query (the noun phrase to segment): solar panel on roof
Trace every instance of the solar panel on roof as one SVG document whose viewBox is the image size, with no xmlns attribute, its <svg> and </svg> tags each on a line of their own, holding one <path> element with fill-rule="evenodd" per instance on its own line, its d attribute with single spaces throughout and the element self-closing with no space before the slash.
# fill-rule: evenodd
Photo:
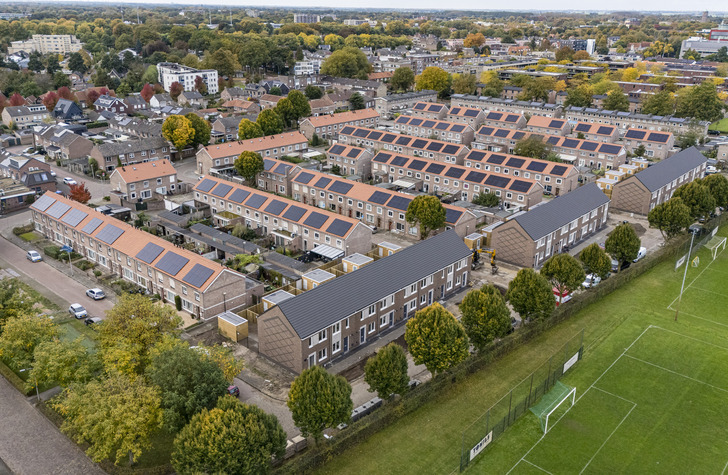
<svg viewBox="0 0 728 475">
<path fill-rule="evenodd" d="M 217 196 L 222 198 L 223 197 L 232 190 L 233 186 L 223 183 L 219 183 L 214 189 L 212 192 L 213 195 Z"/>
<path fill-rule="evenodd" d="M 369 133 L 370 132 L 368 129 L 364 129 L 358 128 L 360 129 L 356 129 L 353 133 L 354 136 L 359 137 L 366 137 Z"/>
<path fill-rule="evenodd" d="M 445 177 L 446 176 L 454 178 L 459 178 L 464 174 L 465 170 L 457 167 L 450 167 L 448 171 L 445 173 Z"/>
<path fill-rule="evenodd" d="M 614 127 L 608 126 L 600 126 L 597 131 L 597 134 L 606 135 L 610 135 L 614 132 Z"/>
<path fill-rule="evenodd" d="M 427 145 L 427 150 L 438 152 L 442 149 L 444 144 L 436 142 L 430 142 L 428 146 Z"/>
<path fill-rule="evenodd" d="M 520 193 L 526 192 L 531 188 L 532 184 L 533 183 L 521 180 L 514 180 L 511 184 L 509 188 L 510 189 L 517 192 L 522 192 Z"/>
<path fill-rule="evenodd" d="M 514 132 L 512 138 L 516 140 L 520 140 L 521 138 L 525 136 L 525 133 L 520 131 L 516 131 L 518 132 Z"/>
<path fill-rule="evenodd" d="M 438 104 L 430 104 L 428 107 L 428 111 L 439 112 L 442 108 L 442 106 Z"/>
<path fill-rule="evenodd" d="M 462 132 L 465 128 L 465 126 L 463 125 L 453 125 L 451 128 L 452 131 L 456 133 L 458 133 Z"/>
<path fill-rule="evenodd" d="M 486 161 L 487 163 L 491 163 L 500 165 L 501 164 L 505 161 L 506 157 L 507 156 L 496 154 L 492 154 Z"/>
<path fill-rule="evenodd" d="M 268 159 L 264 159 L 264 168 L 267 172 L 268 171 L 276 165 L 276 164 L 277 163 L 272 160 Z"/>
<path fill-rule="evenodd" d="M 396 156 L 392 159 L 391 164 L 395 166 L 402 166 L 406 163 L 407 163 L 409 159 L 408 157 L 401 156 L 397 155 L 399 156 Z"/>
<path fill-rule="evenodd" d="M 264 211 L 268 213 L 272 214 L 278 217 L 284 209 L 289 204 L 279 200 L 272 200 L 266 207 Z"/>
<path fill-rule="evenodd" d="M 431 163 L 426 170 L 426 172 L 435 174 L 439 174 L 445 169 L 445 165 L 444 165 L 437 163 Z"/>
<path fill-rule="evenodd" d="M 464 116 L 469 117 L 476 117 L 480 111 L 469 109 L 464 111 Z"/>
<path fill-rule="evenodd" d="M 502 113 L 492 112 L 490 112 L 487 117 L 487 119 L 494 120 L 501 120 L 501 119 L 503 115 Z"/>
<path fill-rule="evenodd" d="M 406 116 L 399 116 L 395 121 L 395 123 L 400 123 L 400 124 L 404 123 L 405 124 L 409 122 L 410 118 Z"/>
<path fill-rule="evenodd" d="M 617 154 L 620 152 L 621 148 L 622 147 L 614 145 L 608 144 L 602 144 L 600 148 L 600 152 L 611 154 Z"/>
<path fill-rule="evenodd" d="M 485 173 L 475 171 L 471 171 L 465 178 L 465 180 L 470 182 L 481 183 L 485 179 L 486 175 Z"/>
<path fill-rule="evenodd" d="M 259 209 L 262 205 L 268 199 L 265 195 L 253 194 L 248 199 L 245 204 L 247 206 L 254 209 Z"/>
<path fill-rule="evenodd" d="M 214 274 L 213 270 L 207 267 L 200 264 L 195 264 L 191 270 L 184 276 L 182 280 L 187 283 L 195 287 L 199 288 Z"/>
<path fill-rule="evenodd" d="M 149 242 L 136 254 L 135 258 L 139 259 L 148 264 L 150 264 L 164 251 L 163 247 L 153 243 Z"/>
<path fill-rule="evenodd" d="M 452 154 L 456 153 L 459 149 L 460 148 L 456 145 L 445 145 L 445 146 L 442 151 L 442 153 Z"/>
<path fill-rule="evenodd" d="M 72 227 L 76 227 L 80 222 L 88 216 L 88 214 L 82 210 L 78 209 L 73 209 L 60 220 L 64 223 Z"/>
<path fill-rule="evenodd" d="M 334 154 L 340 154 L 346 147 L 342 145 L 338 145 L 338 144 L 333 146 L 329 149 L 329 153 Z"/>
<path fill-rule="evenodd" d="M 385 134 L 379 140 L 386 143 L 390 143 L 394 141 L 395 140 L 397 136 L 396 136 L 392 134 Z"/>
<path fill-rule="evenodd" d="M 665 143 L 667 142 L 669 138 L 669 134 L 655 133 L 650 133 L 648 139 L 648 140 L 657 142 L 661 143 Z"/>
<path fill-rule="evenodd" d="M 633 130 L 628 130 L 626 134 L 625 133 L 625 138 L 637 139 L 642 140 L 646 134 L 646 132 L 645 131 Z"/>
<path fill-rule="evenodd" d="M 562 143 L 561 146 L 568 148 L 575 148 L 580 144 L 579 140 L 575 139 L 570 139 L 566 138 Z"/>
<path fill-rule="evenodd" d="M 575 131 L 578 132 L 587 132 L 591 129 L 591 125 L 583 123 L 580 123 L 576 126 Z"/>
<path fill-rule="evenodd" d="M 239 204 L 243 202 L 244 201 L 246 197 L 250 195 L 250 192 L 242 189 L 236 189 L 231 195 L 228 199 L 234 202 Z"/>
<path fill-rule="evenodd" d="M 64 202 L 57 201 L 48 209 L 46 213 L 52 217 L 58 219 L 72 207 Z"/>
<path fill-rule="evenodd" d="M 459 107 L 455 107 L 450 110 L 450 114 L 458 115 L 460 112 L 461 108 Z"/>
<path fill-rule="evenodd" d="M 562 176 L 566 171 L 567 169 L 568 168 L 562 165 L 556 165 L 551 169 L 551 174 L 558 176 Z"/>
<path fill-rule="evenodd" d="M 564 121 L 562 120 L 551 120 L 548 127 L 551 128 L 556 128 L 560 129 L 564 125 Z"/>
<path fill-rule="evenodd" d="M 511 130 L 505 129 L 499 129 L 495 131 L 494 135 L 498 137 L 506 137 L 509 135 L 510 131 Z"/>
<path fill-rule="evenodd" d="M 294 205 L 291 205 L 286 211 L 283 216 L 283 218 L 291 221 L 298 222 L 305 213 L 306 211 L 305 209 Z"/>
<path fill-rule="evenodd" d="M 510 182 L 510 178 L 490 174 L 484 184 L 490 186 L 501 188 L 505 188 L 508 184 Z"/>
<path fill-rule="evenodd" d="M 547 138 L 547 143 L 553 145 L 557 144 L 559 141 L 559 137 L 555 136 L 554 136 Z"/>
<path fill-rule="evenodd" d="M 388 193 L 385 193 L 381 191 L 375 191 L 370 197 L 368 201 L 369 201 L 376 204 L 384 204 L 392 195 Z"/>
<path fill-rule="evenodd" d="M 174 276 L 189 262 L 189 259 L 171 251 L 167 251 L 157 263 L 154 267 L 164 272 Z"/>
<path fill-rule="evenodd" d="M 333 180 L 330 178 L 324 177 L 320 177 L 317 181 L 313 186 L 319 188 L 325 188 Z"/>
<path fill-rule="evenodd" d="M 96 238 L 109 245 L 113 244 L 124 232 L 124 230 L 112 224 L 106 224 L 96 236 Z"/>
<path fill-rule="evenodd" d="M 326 215 L 313 211 L 315 212 L 311 212 L 304 222 L 303 224 L 317 229 L 320 229 L 323 224 L 327 221 L 328 217 Z"/>
<path fill-rule="evenodd" d="M 329 192 L 330 191 L 341 194 L 345 194 L 349 192 L 353 188 L 354 184 L 336 180 L 329 188 Z"/>
<path fill-rule="evenodd" d="M 342 129 L 341 129 L 340 133 L 345 135 L 349 135 L 350 134 L 354 131 L 354 127 L 351 126 L 347 126 Z"/>
<path fill-rule="evenodd" d="M 346 234 L 353 225 L 352 223 L 342 220 L 337 218 L 330 224 L 326 230 L 326 232 L 342 237 L 346 235 Z"/>
<path fill-rule="evenodd" d="M 446 208 L 446 211 L 445 222 L 449 224 L 455 224 L 460 218 L 462 216 L 463 212 L 452 208 Z"/>
<path fill-rule="evenodd" d="M 203 192 L 208 192 L 215 186 L 216 182 L 210 179 L 204 179 L 197 185 L 196 189 Z"/>
<path fill-rule="evenodd" d="M 481 151 L 477 150 L 472 150 L 467 157 L 468 159 L 476 161 L 480 161 L 485 157 L 485 153 Z"/>
<path fill-rule="evenodd" d="M 420 149 L 425 147 L 428 142 L 426 141 L 428 140 L 420 139 L 415 139 L 410 146 L 413 148 L 417 148 Z"/>
<path fill-rule="evenodd" d="M 396 144 L 401 145 L 408 145 L 412 140 L 412 138 L 407 136 L 403 136 L 401 137 L 400 137 L 396 140 Z"/>
<path fill-rule="evenodd" d="M 525 169 L 530 170 L 539 173 L 543 171 L 546 168 L 547 164 L 542 162 L 540 162 L 532 161 Z"/>
<path fill-rule="evenodd" d="M 369 134 L 368 138 L 372 140 L 379 140 L 379 139 L 383 134 L 383 132 L 374 131 Z"/>
<path fill-rule="evenodd" d="M 82 229 L 82 233 L 83 232 L 87 234 L 92 234 L 103 222 L 103 220 L 99 218 L 94 218 L 86 224 Z"/>
<path fill-rule="evenodd" d="M 417 103 L 414 107 L 415 110 L 424 110 L 426 106 L 426 104 L 424 103 Z"/>
<path fill-rule="evenodd" d="M 427 164 L 425 161 L 413 159 L 409 164 L 408 168 L 415 170 L 422 170 Z"/>
<path fill-rule="evenodd" d="M 482 135 L 486 135 L 489 136 L 493 134 L 494 128 L 490 127 L 484 127 L 486 126 L 482 127 L 481 128 L 478 133 Z"/>
<path fill-rule="evenodd" d="M 288 170 L 290 167 L 290 165 L 283 163 L 277 165 L 275 169 L 274 168 L 273 173 L 279 174 L 283 174 L 283 175 L 287 174 Z"/>
<path fill-rule="evenodd" d="M 440 122 L 436 124 L 435 128 L 439 130 L 446 130 L 448 127 L 450 125 L 445 122 Z"/>
<path fill-rule="evenodd" d="M 386 163 L 392 156 L 391 154 L 380 152 L 374 157 L 373 161 L 382 163 Z"/>
<path fill-rule="evenodd" d="M 599 144 L 595 142 L 585 141 L 580 145 L 580 149 L 589 151 L 593 151 L 597 149 L 598 145 Z"/>
<path fill-rule="evenodd" d="M 346 155 L 347 157 L 351 158 L 355 158 L 361 153 L 361 149 L 351 148 Z"/>
<path fill-rule="evenodd" d="M 293 180 L 300 183 L 307 184 L 314 178 L 314 175 L 310 173 L 306 172 L 301 172 L 296 176 L 297 177 Z"/>
<path fill-rule="evenodd" d="M 401 196 L 393 196 L 388 203 L 387 206 L 404 211 L 406 211 L 411 201 L 412 200 Z"/>
<path fill-rule="evenodd" d="M 423 121 L 423 119 L 416 118 L 412 118 L 410 121 L 410 125 L 415 126 L 419 126 Z"/>
<path fill-rule="evenodd" d="M 519 168 L 519 169 L 523 166 L 526 161 L 527 160 L 519 158 L 513 157 L 511 157 L 506 163 L 505 165 L 510 167 Z"/>
<path fill-rule="evenodd" d="M 44 195 L 33 203 L 31 207 L 38 210 L 43 212 L 54 203 L 55 203 L 56 199 L 51 196 Z"/>
</svg>

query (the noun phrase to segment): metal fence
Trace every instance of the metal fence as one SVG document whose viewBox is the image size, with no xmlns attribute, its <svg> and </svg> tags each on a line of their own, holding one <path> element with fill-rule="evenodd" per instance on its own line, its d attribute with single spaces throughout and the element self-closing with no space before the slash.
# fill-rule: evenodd
<svg viewBox="0 0 728 475">
<path fill-rule="evenodd" d="M 563 375 L 567 371 L 582 358 L 583 350 L 583 330 L 573 337 L 557 352 L 495 404 L 482 414 L 468 427 L 462 433 L 460 464 L 461 472 L 491 443 L 504 433 L 518 418 L 529 410 Z"/>
</svg>

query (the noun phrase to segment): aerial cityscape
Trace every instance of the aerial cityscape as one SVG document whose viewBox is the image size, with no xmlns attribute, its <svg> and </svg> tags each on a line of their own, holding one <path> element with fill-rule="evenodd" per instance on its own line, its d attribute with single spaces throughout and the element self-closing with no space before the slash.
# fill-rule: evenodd
<svg viewBox="0 0 728 475">
<path fill-rule="evenodd" d="M 119 4 L 86 2 L 4 3 L 0 12 L 0 474 L 438 474 L 725 473 L 728 469 L 728 294 L 722 280 L 727 273 L 728 208 L 728 15 L 718 3 L 513 4 L 507 11 L 473 3 L 447 6 L 435 3 L 323 2 L 310 5 L 294 2 L 283 5 Z"/>
</svg>

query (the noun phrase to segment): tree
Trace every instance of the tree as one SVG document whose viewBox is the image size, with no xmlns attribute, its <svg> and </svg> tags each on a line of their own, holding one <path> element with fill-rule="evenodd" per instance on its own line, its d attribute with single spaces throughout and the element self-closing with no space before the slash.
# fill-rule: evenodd
<svg viewBox="0 0 728 475">
<path fill-rule="evenodd" d="M 678 97 L 676 113 L 677 117 L 689 117 L 698 120 L 703 120 L 712 122 L 721 119 L 723 116 L 724 103 L 719 98 L 716 86 L 712 81 L 706 80 L 700 85 L 682 89 Z"/>
<path fill-rule="evenodd" d="M 287 98 L 291 103 L 293 107 L 295 114 L 295 121 L 301 118 L 305 117 L 309 117 L 311 114 L 311 108 L 309 102 L 307 98 L 304 94 L 299 91 L 294 89 L 289 92 Z"/>
<path fill-rule="evenodd" d="M 445 224 L 446 211 L 439 199 L 435 196 L 431 195 L 421 195 L 415 197 L 409 204 L 405 215 L 406 221 L 412 225 L 418 224 L 420 228 L 420 239 L 426 239 L 432 231 L 442 228 Z"/>
<path fill-rule="evenodd" d="M 546 261 L 543 265 L 539 273 L 550 280 L 552 285 L 558 290 L 560 295 L 564 295 L 580 288 L 585 279 L 585 273 L 583 267 L 576 258 L 567 253 L 561 253 L 553 256 Z"/>
<path fill-rule="evenodd" d="M 634 149 L 633 154 L 638 157 L 642 157 L 644 156 L 646 152 L 646 147 L 643 145 L 645 144 L 640 144 L 639 146 Z"/>
<path fill-rule="evenodd" d="M 207 85 L 204 80 L 201 76 L 196 76 L 194 82 L 194 89 L 202 95 L 206 95 L 208 91 Z"/>
<path fill-rule="evenodd" d="M 276 113 L 280 116 L 283 122 L 285 127 L 289 127 L 295 122 L 296 118 L 296 113 L 293 105 L 288 98 L 281 98 L 274 109 Z"/>
<path fill-rule="evenodd" d="M 723 174 L 713 174 L 705 177 L 701 182 L 708 187 L 711 195 L 715 201 L 715 205 L 725 208 L 728 207 L 728 180 Z"/>
<path fill-rule="evenodd" d="M 479 32 L 475 34 L 471 33 L 467 35 L 463 42 L 463 46 L 467 48 L 479 48 L 484 45 L 486 40 L 484 35 Z"/>
<path fill-rule="evenodd" d="M 182 429 L 175 439 L 171 460 L 172 465 L 178 473 L 222 473 L 236 475 L 268 472 L 272 457 L 280 458 L 284 455 L 287 436 L 276 417 L 266 413 L 256 406 L 241 404 L 231 396 L 223 396 L 218 400 L 217 407 L 210 410 L 206 409 L 193 416 L 189 423 Z"/>
<path fill-rule="evenodd" d="M 415 78 L 415 88 L 417 91 L 426 90 L 433 90 L 437 91 L 439 97 L 446 97 L 449 93 L 452 79 L 449 73 L 438 67 L 430 66 L 425 69 L 422 73 Z"/>
<path fill-rule="evenodd" d="M 280 116 L 272 109 L 265 109 L 257 116 L 256 122 L 260 127 L 263 132 L 264 136 L 279 134 L 283 131 L 284 126 L 283 121 Z"/>
<path fill-rule="evenodd" d="M 486 71 L 481 74 L 481 82 L 484 86 L 481 90 L 481 95 L 485 96 L 494 97 L 500 97 L 504 87 L 504 82 L 501 80 L 499 78 L 496 71 Z"/>
<path fill-rule="evenodd" d="M 53 86 L 58 89 L 64 87 L 69 88 L 72 84 L 68 76 L 61 71 L 57 71 L 53 76 Z"/>
<path fill-rule="evenodd" d="M 256 152 L 246 151 L 241 153 L 234 163 L 234 167 L 237 173 L 244 178 L 249 187 L 257 187 L 257 183 L 256 178 L 257 174 L 264 170 L 264 162 L 262 156 Z"/>
<path fill-rule="evenodd" d="M 55 52 L 48 55 L 46 62 L 46 73 L 51 76 L 61 69 L 58 61 L 58 56 Z"/>
<path fill-rule="evenodd" d="M 319 366 L 314 366 L 305 370 L 294 380 L 289 391 L 287 405 L 291 411 L 295 425 L 299 428 L 304 436 L 312 435 L 318 442 L 322 437 L 324 429 L 349 421 L 353 407 L 351 396 L 351 386 L 342 376 L 329 374 L 326 370 Z"/>
<path fill-rule="evenodd" d="M 473 94 L 476 89 L 476 76 L 472 74 L 457 74 L 452 77 L 452 87 L 453 93 L 458 94 Z"/>
<path fill-rule="evenodd" d="M 169 93 L 171 98 L 176 101 L 179 96 L 183 91 L 184 90 L 182 85 L 178 82 L 173 82 L 170 86 L 170 88 Z"/>
<path fill-rule="evenodd" d="M 304 92 L 305 96 L 310 100 L 314 100 L 323 97 L 323 92 L 321 88 L 312 84 L 306 86 Z"/>
<path fill-rule="evenodd" d="M 4 279 L 0 281 L 0 336 L 2 333 L 5 322 L 12 318 L 15 318 L 21 315 L 30 314 L 33 306 L 31 301 L 22 297 L 23 293 L 16 279 Z"/>
<path fill-rule="evenodd" d="M 68 63 L 67 64 L 68 68 L 73 72 L 84 74 L 88 69 L 85 63 L 81 54 L 76 52 L 70 54 Z"/>
<path fill-rule="evenodd" d="M 415 364 L 424 364 L 433 375 L 446 370 L 458 364 L 467 358 L 469 345 L 468 338 L 463 327 L 452 314 L 436 302 L 424 309 L 416 312 L 415 316 L 407 321 L 406 325 L 405 338 L 410 352 L 413 357 Z"/>
<path fill-rule="evenodd" d="M 389 81 L 392 90 L 397 91 L 407 91 L 411 88 L 415 81 L 415 76 L 413 71 L 411 68 L 403 66 L 396 69 L 393 74 Z"/>
<path fill-rule="evenodd" d="M 43 99 L 43 104 L 49 112 L 53 111 L 59 99 L 58 94 L 52 91 L 48 91 L 50 92 L 46 93 Z"/>
<path fill-rule="evenodd" d="M 510 312 L 500 292 L 491 285 L 485 285 L 480 289 L 474 289 L 467 293 L 459 307 L 462 315 L 461 322 L 472 344 L 481 351 L 496 338 L 500 338 L 506 335 L 511 327 Z"/>
<path fill-rule="evenodd" d="M 4 359 L 9 360 L 16 369 L 26 369 L 32 366 L 34 351 L 41 342 L 51 341 L 58 337 L 59 333 L 58 327 L 50 317 L 28 314 L 21 314 L 7 320 L 3 327 L 3 332 L 0 336 L 0 354 Z"/>
<path fill-rule="evenodd" d="M 572 58 L 575 61 L 579 61 L 588 60 L 591 58 L 588 52 L 583 50 L 581 50 L 575 52 Z"/>
<path fill-rule="evenodd" d="M 96 369 L 97 360 L 82 343 L 82 338 L 70 341 L 57 338 L 53 340 L 43 341 L 36 346 L 33 354 L 34 362 L 28 380 L 41 385 L 51 383 L 56 383 L 65 388 L 74 383 L 80 383 L 88 381 L 93 375 Z"/>
<path fill-rule="evenodd" d="M 611 260 L 605 251 L 596 243 L 592 243 L 584 248 L 578 255 L 587 274 L 594 274 L 602 278 L 606 277 L 611 268 Z"/>
<path fill-rule="evenodd" d="M 85 182 L 83 182 L 73 185 L 69 185 L 69 195 L 70 199 L 74 200 L 81 203 L 86 204 L 91 198 L 91 194 L 86 185 Z"/>
<path fill-rule="evenodd" d="M 572 61 L 575 51 L 571 47 L 567 46 L 561 46 L 555 53 L 555 60 L 558 62 L 565 61 L 563 60 Z"/>
<path fill-rule="evenodd" d="M 155 304 L 148 297 L 137 294 L 121 295 L 113 308 L 107 312 L 107 317 L 103 324 L 98 329 L 98 336 L 101 360 L 107 370 L 131 375 L 143 374 L 150 362 L 150 351 L 153 346 L 163 340 L 166 335 L 175 334 L 181 324 L 181 320 L 174 310 L 168 306 Z"/>
<path fill-rule="evenodd" d="M 663 116 L 668 115 L 672 115 L 674 111 L 675 102 L 671 93 L 666 90 L 662 90 L 652 95 L 649 95 L 642 105 L 642 113 Z"/>
<path fill-rule="evenodd" d="M 179 115 L 171 115 L 165 119 L 162 129 L 162 134 L 165 139 L 173 144 L 177 150 L 181 152 L 185 148 L 194 142 L 195 138 L 195 130 L 189 120 L 185 116 Z"/>
<path fill-rule="evenodd" d="M 208 122 L 193 112 L 189 112 L 185 117 L 194 131 L 193 138 L 190 144 L 193 148 L 197 148 L 198 145 L 206 146 L 210 140 L 211 128 Z"/>
<path fill-rule="evenodd" d="M 551 285 L 546 278 L 530 268 L 525 268 L 518 271 L 517 275 L 509 284 L 506 298 L 511 304 L 514 310 L 519 313 L 523 320 L 541 320 L 550 316 L 555 308 L 555 300 Z"/>
<path fill-rule="evenodd" d="M 140 94 L 143 99 L 148 103 L 150 101 L 154 94 L 154 90 L 150 83 L 146 83 L 142 88 Z"/>
<path fill-rule="evenodd" d="M 161 405 L 164 411 L 164 422 L 170 431 L 178 431 L 198 412 L 204 409 L 212 409 L 220 396 L 226 394 L 228 383 L 222 371 L 216 364 L 189 347 L 178 345 L 154 355 L 147 370 L 149 381 L 160 389 Z"/>
<path fill-rule="evenodd" d="M 9 105 L 12 106 L 21 106 L 26 104 L 26 102 L 24 98 L 17 92 L 16 92 L 10 97 L 9 101 Z"/>
<path fill-rule="evenodd" d="M 363 96 L 358 92 L 353 92 L 349 99 L 350 110 L 360 110 L 365 108 L 365 102 Z"/>
<path fill-rule="evenodd" d="M 472 202 L 475 204 L 487 207 L 497 207 L 500 203 L 500 197 L 493 192 L 484 193 L 486 192 L 482 192 L 474 197 Z"/>
<path fill-rule="evenodd" d="M 280 96 L 282 95 L 282 91 L 280 87 L 278 86 L 274 86 L 269 89 L 268 94 L 276 96 Z"/>
<path fill-rule="evenodd" d="M 368 359 L 364 369 L 365 373 L 365 380 L 369 385 L 369 392 L 377 392 L 378 396 L 383 399 L 388 399 L 391 395 L 396 394 L 402 395 L 407 391 L 409 382 L 407 357 L 403 348 L 395 343 L 391 343 L 377 351 L 376 355 Z"/>
<path fill-rule="evenodd" d="M 114 373 L 101 380 L 93 380 L 84 385 L 73 385 L 66 390 L 61 399 L 52 405 L 64 418 L 61 429 L 79 443 L 89 443 L 87 454 L 96 462 L 110 457 L 118 465 L 127 454 L 130 462 L 135 461 L 145 449 L 151 447 L 150 436 L 162 427 L 162 414 L 158 389 L 146 384 L 143 378 L 134 378 L 118 373 Z"/>
<path fill-rule="evenodd" d="M 551 150 L 548 144 L 544 142 L 541 136 L 533 135 L 521 140 L 517 142 L 514 148 L 514 154 L 521 156 L 540 159 L 544 159 Z"/>
<path fill-rule="evenodd" d="M 522 85 L 522 90 L 518 97 L 521 100 L 532 100 L 547 101 L 550 93 L 556 86 L 556 82 L 553 78 L 547 77 L 539 77 L 537 78 L 528 78 Z"/>
<path fill-rule="evenodd" d="M 610 233 L 605 242 L 605 251 L 621 264 L 625 262 L 633 261 L 637 257 L 641 243 L 635 232 L 633 227 L 628 223 L 623 223 L 619 225 Z"/>
<path fill-rule="evenodd" d="M 588 85 L 579 85 L 579 86 L 567 89 L 567 96 L 564 103 L 565 107 L 573 106 L 574 107 L 589 107 L 592 103 L 592 94 L 590 89 Z"/>
<path fill-rule="evenodd" d="M 715 210 L 716 205 L 716 201 L 711 194 L 710 188 L 704 184 L 702 180 L 695 180 L 677 188 L 672 196 L 681 198 L 683 202 L 690 210 L 691 217 L 695 220 L 702 216 L 707 216 Z"/>
<path fill-rule="evenodd" d="M 648 220 L 650 227 L 659 229 L 664 239 L 669 239 L 679 234 L 693 223 L 693 219 L 691 216 L 690 208 L 684 204 L 681 198 L 677 197 L 673 197 L 667 201 L 656 206 L 648 213 Z"/>
<path fill-rule="evenodd" d="M 371 66 L 368 61 L 367 56 L 358 48 L 348 46 L 335 51 L 327 58 L 326 58 L 321 66 L 321 74 L 339 77 L 352 78 L 366 80 L 371 70 Z"/>
<path fill-rule="evenodd" d="M 257 123 L 252 121 L 248 119 L 242 119 L 239 124 L 238 139 L 243 140 L 250 139 L 264 136 L 263 130 L 261 128 Z"/>
<path fill-rule="evenodd" d="M 615 90 L 608 93 L 606 97 L 603 102 L 603 108 L 607 110 L 618 111 L 626 112 L 629 111 L 629 99 L 624 92 Z"/>
<path fill-rule="evenodd" d="M 42 60 L 42 55 L 38 52 L 34 52 L 29 56 L 28 69 L 37 73 L 43 71 L 44 67 Z"/>
<path fill-rule="evenodd" d="M 229 77 L 233 77 L 237 71 L 241 70 L 242 66 L 238 60 L 238 56 L 228 49 L 224 48 L 218 48 L 212 53 L 206 55 L 203 64 L 208 68 L 217 70 L 221 76 Z"/>
</svg>

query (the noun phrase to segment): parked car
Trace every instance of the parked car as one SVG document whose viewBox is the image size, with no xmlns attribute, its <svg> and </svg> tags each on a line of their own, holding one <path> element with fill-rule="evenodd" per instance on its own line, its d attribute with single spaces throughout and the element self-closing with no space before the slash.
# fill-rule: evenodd
<svg viewBox="0 0 728 475">
<path fill-rule="evenodd" d="M 718 172 L 717 168 L 714 166 L 711 165 L 706 167 L 705 174 L 706 175 L 714 174 Z"/>
<path fill-rule="evenodd" d="M 89 317 L 85 319 L 85 325 L 88 325 L 97 324 L 104 320 L 99 317 Z"/>
<path fill-rule="evenodd" d="M 56 178 L 57 175 L 56 172 L 51 170 L 50 173 L 50 175 L 54 178 Z"/>
<path fill-rule="evenodd" d="M 98 288 L 87 289 L 86 294 L 87 296 L 95 300 L 100 300 L 104 298 L 105 298 L 105 294 L 103 290 Z"/>
<path fill-rule="evenodd" d="M 68 310 L 71 315 L 78 319 L 82 319 L 88 316 L 86 309 L 81 305 L 77 303 L 75 303 L 70 306 Z"/>
<path fill-rule="evenodd" d="M 232 385 L 228 387 L 228 393 L 231 395 L 235 397 L 239 397 L 240 393 L 240 391 L 238 387 L 234 385 Z"/>
<path fill-rule="evenodd" d="M 37 251 L 31 250 L 26 253 L 26 258 L 32 262 L 38 262 L 42 261 L 42 257 Z"/>
<path fill-rule="evenodd" d="M 637 262 L 646 256 L 646 248 L 644 247 L 640 247 L 638 254 L 636 258 L 633 262 Z"/>
<path fill-rule="evenodd" d="M 65 177 L 63 180 L 63 183 L 70 186 L 71 185 L 76 185 L 77 183 L 74 178 L 69 177 Z"/>
<path fill-rule="evenodd" d="M 598 275 L 594 274 L 587 274 L 585 280 L 582 284 L 583 288 L 588 288 L 593 287 L 597 285 L 601 282 L 601 278 Z"/>
</svg>

